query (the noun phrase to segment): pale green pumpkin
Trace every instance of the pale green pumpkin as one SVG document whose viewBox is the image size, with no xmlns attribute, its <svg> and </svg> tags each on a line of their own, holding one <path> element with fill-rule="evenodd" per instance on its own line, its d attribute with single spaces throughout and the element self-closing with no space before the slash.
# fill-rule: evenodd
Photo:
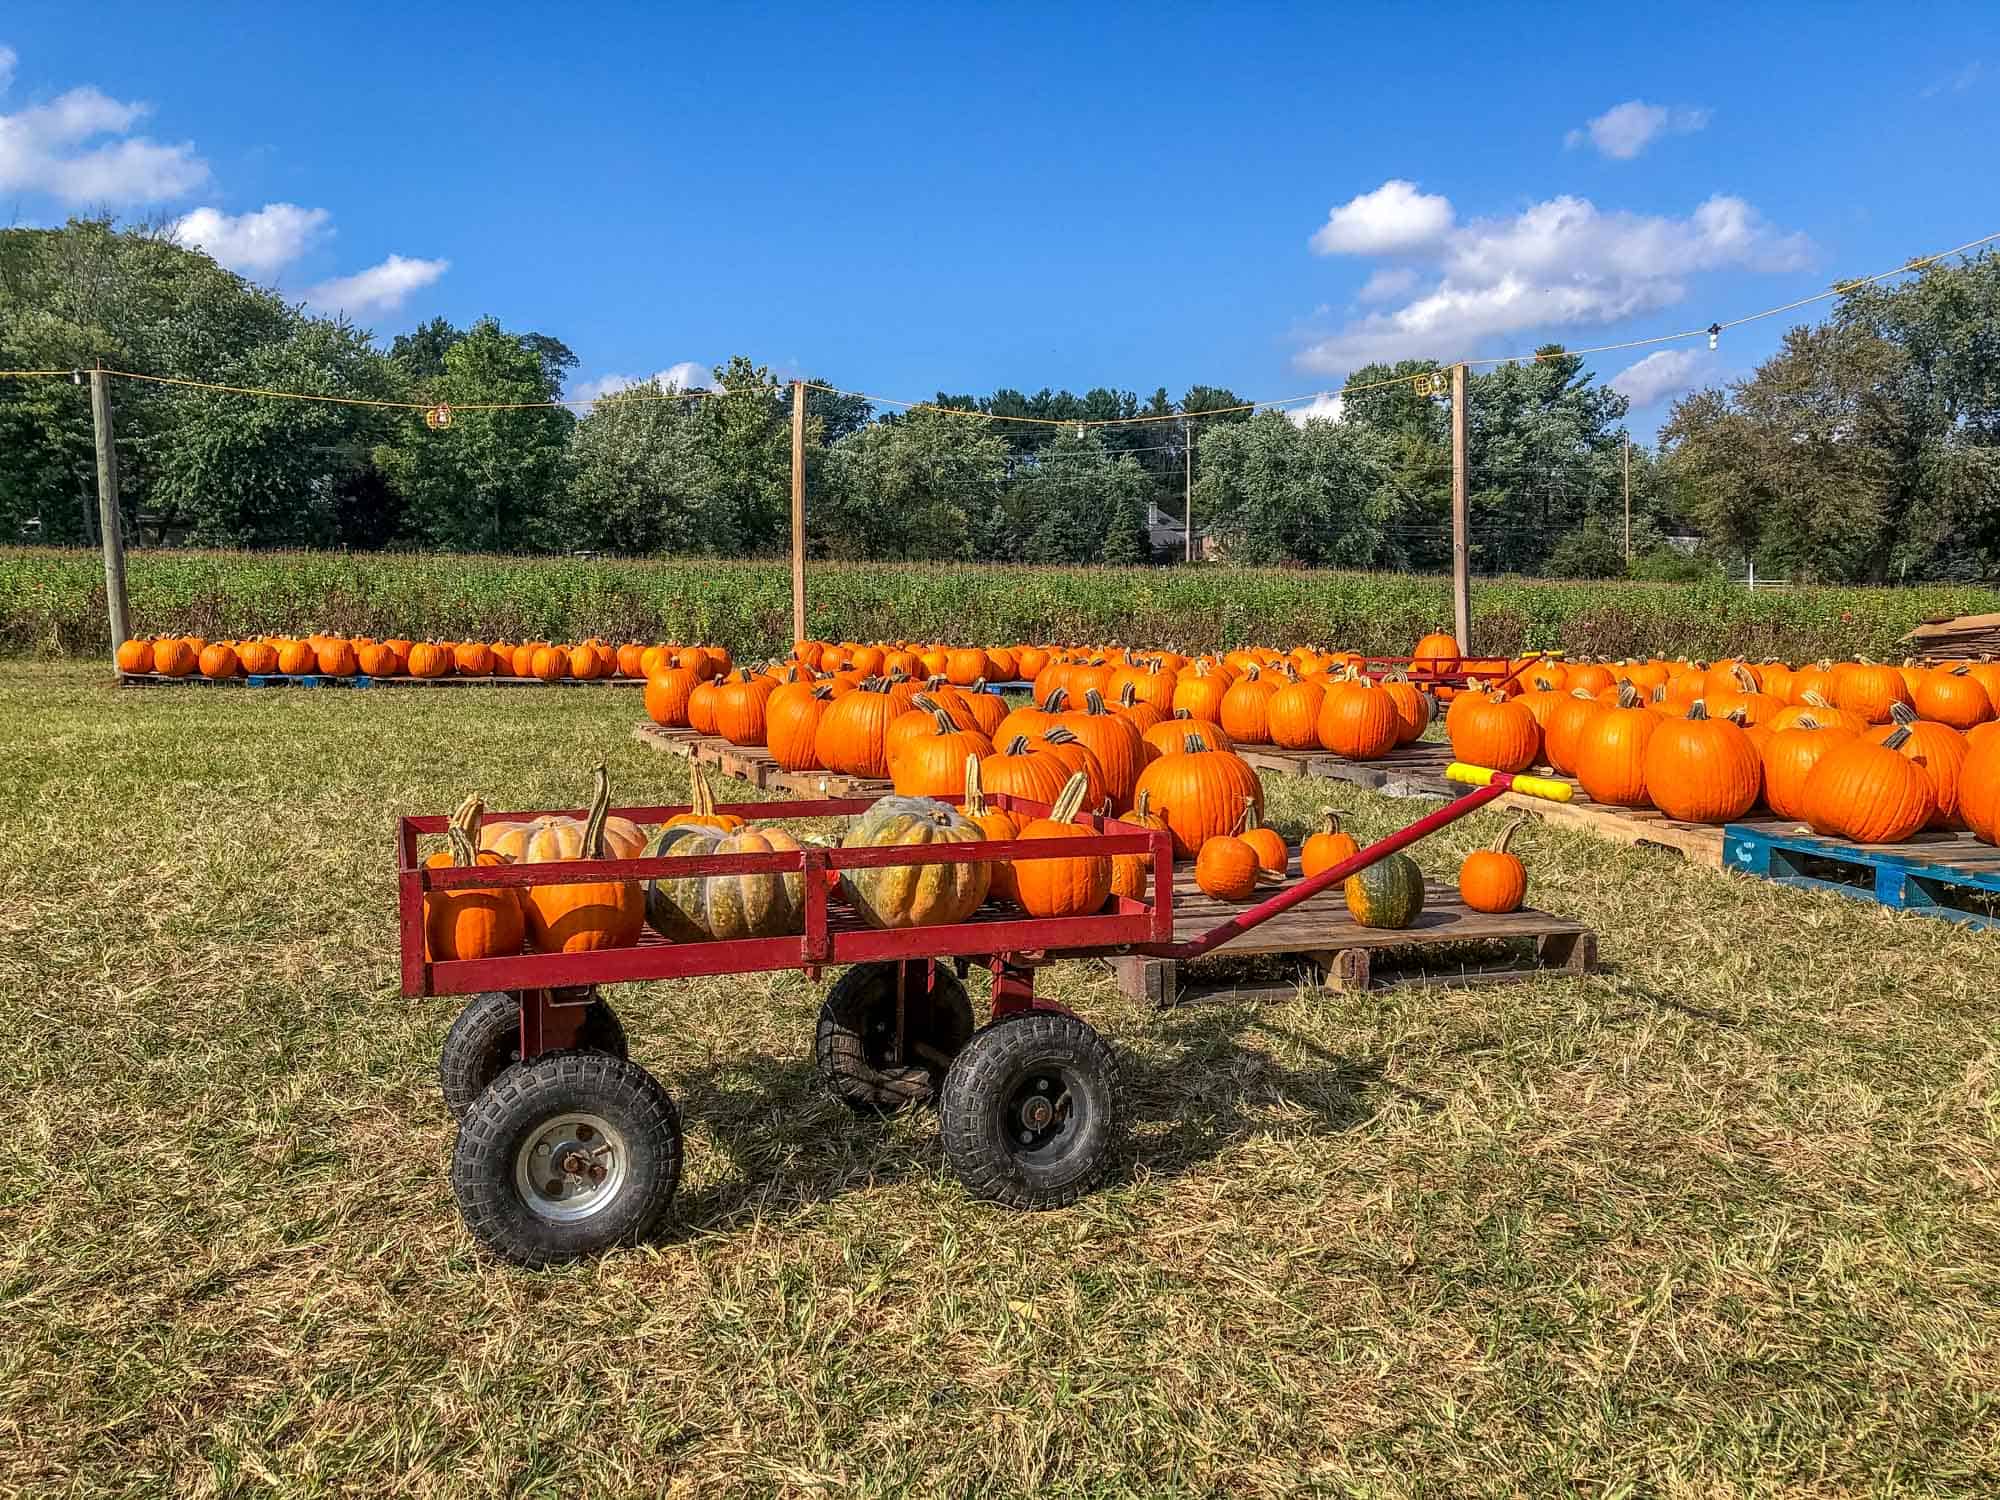
<svg viewBox="0 0 2000 1500">
<path fill-rule="evenodd" d="M 989 889 L 991 866 L 984 862 L 897 867 L 842 871 L 842 894 L 850 905 L 872 926 L 889 929 L 948 924 L 964 920 L 984 901 Z M 893 796 L 880 799 L 866 812 L 857 816 L 842 843 L 842 848 L 926 847 L 938 844 L 984 841 L 983 832 L 956 809 L 931 799 Z"/>
<path fill-rule="evenodd" d="M 646 906 L 648 922 L 664 936 L 682 942 L 780 936 L 804 931 L 803 876 L 798 872 L 656 878 L 648 884 Z M 790 833 L 775 824 L 754 824 L 729 830 L 698 824 L 680 824 L 659 829 L 644 848 L 645 857 L 697 857 L 796 851 L 801 845 Z"/>
</svg>

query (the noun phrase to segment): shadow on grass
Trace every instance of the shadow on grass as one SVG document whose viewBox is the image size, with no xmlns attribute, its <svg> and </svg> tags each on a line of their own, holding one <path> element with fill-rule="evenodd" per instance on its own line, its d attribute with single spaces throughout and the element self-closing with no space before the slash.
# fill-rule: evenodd
<svg viewBox="0 0 2000 1500">
<path fill-rule="evenodd" d="M 1173 1178 L 1198 1171 L 1247 1139 L 1339 1134 L 1368 1122 L 1387 1098 L 1399 1098 L 1429 1112 L 1438 1101 L 1384 1079 L 1380 1060 L 1341 1056 L 1240 1006 L 1200 1006 L 1163 1019 L 1118 1047 L 1124 1121 L 1106 1178 L 1114 1186 L 1142 1171 L 1151 1178 Z M 809 1059 L 760 1054 L 731 1059 L 665 1079 L 679 1102 L 693 1152 L 719 1151 L 728 1168 L 678 1198 L 666 1237 L 725 1229 L 748 1218 L 800 1209 L 855 1192 L 928 1176 L 940 1169 L 942 1153 L 930 1108 L 885 1118 L 853 1113 L 828 1095 Z M 1279 1055 L 1307 1057 L 1305 1066 L 1289 1066 Z"/>
</svg>

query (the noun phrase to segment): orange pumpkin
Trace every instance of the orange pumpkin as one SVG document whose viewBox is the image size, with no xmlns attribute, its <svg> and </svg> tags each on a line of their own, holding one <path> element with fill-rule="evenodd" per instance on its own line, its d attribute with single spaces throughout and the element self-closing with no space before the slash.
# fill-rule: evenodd
<svg viewBox="0 0 2000 1500">
<path fill-rule="evenodd" d="M 1254 892 L 1260 869 L 1258 855 L 1254 848 L 1242 838 L 1229 834 L 1217 834 L 1205 840 L 1196 856 L 1195 871 L 1196 886 L 1204 893 L 1217 899 L 1232 902 L 1245 902 Z"/>
<path fill-rule="evenodd" d="M 538 950 L 545 953 L 596 951 L 635 944 L 643 928 L 645 913 L 644 889 L 640 881 L 588 880 L 575 883 L 526 887 L 522 891 L 527 930 Z M 637 856 L 637 849 L 623 856 L 607 848 L 606 831 L 610 802 L 608 771 L 601 762 L 595 769 L 595 790 L 586 818 L 552 817 L 510 825 L 496 838 L 488 839 L 489 847 L 519 864 Z"/>
<path fill-rule="evenodd" d="M 1308 879 L 1334 867 L 1358 852 L 1358 844 L 1354 837 L 1340 828 L 1338 812 L 1330 806 L 1319 809 L 1325 823 L 1324 829 L 1307 837 L 1300 848 L 1301 875 Z"/>
<path fill-rule="evenodd" d="M 509 956 L 520 952 L 526 931 L 520 893 L 517 889 L 472 887 L 427 893 L 424 902 L 426 954 L 433 962 Z M 496 851 L 479 849 L 482 803 L 475 794 L 468 797 L 452 817 L 449 829 L 450 849 L 431 856 L 426 862 L 429 869 L 503 865 L 509 861 Z"/>
<path fill-rule="evenodd" d="M 1019 860 L 1012 868 L 1016 903 L 1030 916 L 1044 918 L 1072 916 L 1099 911 L 1111 893 L 1111 860 L 1105 856 L 1092 854 L 1073 857 Z M 1068 840 L 1093 837 L 1093 830 L 1072 821 L 1084 803 L 1089 781 L 1080 771 L 1067 781 L 1047 817 L 1026 823 L 1017 836 L 1023 840 Z"/>
<path fill-rule="evenodd" d="M 1137 793 L 1149 793 L 1151 805 L 1165 821 L 1173 836 L 1177 858 L 1194 858 L 1208 838 L 1231 832 L 1237 826 L 1246 797 L 1252 799 L 1260 814 L 1263 806 L 1262 786 L 1253 770 L 1232 751 L 1207 748 L 1201 739 L 1190 733 L 1178 751 L 1163 754 L 1148 765 L 1139 778 Z"/>
<path fill-rule="evenodd" d="M 1469 909 L 1486 913 L 1510 913 L 1519 909 L 1525 896 L 1527 883 L 1525 867 L 1520 859 L 1508 850 L 1511 839 L 1527 819 L 1517 818 L 1507 826 L 1493 849 L 1473 851 L 1461 864 L 1458 879 L 1460 898 Z"/>
</svg>

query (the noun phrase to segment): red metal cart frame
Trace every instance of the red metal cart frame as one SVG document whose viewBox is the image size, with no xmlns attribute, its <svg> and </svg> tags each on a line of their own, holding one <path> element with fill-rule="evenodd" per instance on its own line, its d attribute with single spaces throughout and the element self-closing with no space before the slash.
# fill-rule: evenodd
<svg viewBox="0 0 2000 1500">
<path fill-rule="evenodd" d="M 419 839 L 446 831 L 442 816 L 405 816 L 398 826 L 398 870 L 402 990 L 412 997 L 508 991 L 523 995 L 522 1058 L 564 1045 L 563 992 L 612 983 L 692 978 L 796 968 L 815 978 L 825 967 L 872 962 L 929 962 L 942 958 L 982 960 L 995 971 L 995 1017 L 1044 1004 L 1033 996 L 1032 969 L 1052 961 L 1118 954 L 1189 960 L 1207 953 L 1501 796 L 1518 778 L 1491 772 L 1491 781 L 1323 872 L 1280 891 L 1189 942 L 1173 939 L 1172 844 L 1168 834 L 1094 815 L 1079 819 L 1096 831 L 1088 838 L 846 849 L 818 847 L 764 854 L 575 861 L 476 868 L 426 868 L 419 856 Z M 714 875 L 802 873 L 805 929 L 798 935 L 674 944 L 649 936 L 637 945 L 591 952 L 435 962 L 425 952 L 423 902 L 427 892 Z M 1144 854 L 1151 865 L 1146 895 L 1114 898 L 1110 911 L 1052 919 L 1001 917 L 936 926 L 883 930 L 869 927 L 830 900 L 843 870 L 1082 857 Z M 871 798 L 730 804 L 737 817 L 799 820 L 854 815 L 869 809 Z M 689 810 L 681 805 L 614 809 L 641 825 L 658 824 Z M 1047 815 L 1048 805 L 997 793 L 988 801 L 1018 815 Z M 571 810 L 491 815 L 495 821 L 584 814 Z"/>
</svg>

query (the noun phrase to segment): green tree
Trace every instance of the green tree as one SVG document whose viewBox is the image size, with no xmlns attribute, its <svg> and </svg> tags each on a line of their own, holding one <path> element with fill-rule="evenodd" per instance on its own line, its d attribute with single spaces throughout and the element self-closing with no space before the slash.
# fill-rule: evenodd
<svg viewBox="0 0 2000 1500">
<path fill-rule="evenodd" d="M 1132 455 L 1111 456 L 1095 429 L 1085 428 L 1080 435 L 1075 429 L 1060 429 L 1016 476 L 1011 507 L 1026 535 L 1025 555 L 1034 561 L 1086 563 L 1101 561 L 1109 522 L 1122 506 L 1143 505 L 1150 484 Z"/>
<path fill-rule="evenodd" d="M 789 389 L 782 388 L 767 368 L 735 355 L 726 366 L 715 368 L 716 387 L 724 393 L 707 401 L 715 410 L 710 452 L 719 477 L 721 509 L 740 547 L 752 552 L 772 552 L 785 545 L 789 537 L 791 456 Z M 818 429 L 809 413 L 806 438 L 809 449 L 820 447 Z"/>
<path fill-rule="evenodd" d="M 540 355 L 491 319 L 480 320 L 444 353 L 444 373 L 433 382 L 430 395 L 455 409 L 450 426 L 432 431 L 415 412 L 401 415 L 390 438 L 376 450 L 376 462 L 405 497 L 411 531 L 429 545 L 456 550 L 501 550 L 553 546 L 559 539 L 548 527 L 552 505 L 565 488 L 569 435 L 575 419 L 566 408 L 545 405 L 561 393 Z M 484 404 L 512 407 L 504 410 L 465 409 Z"/>
<path fill-rule="evenodd" d="M 1317 566 L 1371 566 L 1386 560 L 1384 528 L 1397 508 L 1390 469 L 1394 451 L 1392 440 L 1366 427 L 1321 419 L 1298 425 L 1279 412 L 1267 411 L 1244 423 L 1220 427 L 1202 436 L 1197 457 L 1196 505 L 1230 560 L 1254 564 L 1296 563 Z"/>
<path fill-rule="evenodd" d="M 968 559 L 980 552 L 980 525 L 1001 502 L 1008 461 L 1006 445 L 989 422 L 921 408 L 901 419 L 873 424 L 836 442 L 828 452 L 824 483 L 812 489 L 808 511 L 808 539 L 814 551 L 826 556 Z"/>
<path fill-rule="evenodd" d="M 161 435 L 153 499 L 162 511 L 189 527 L 189 540 L 203 545 L 328 545 L 353 539 L 341 529 L 359 489 L 356 476 L 370 466 L 370 450 L 388 428 L 383 408 L 241 396 L 200 390 L 178 405 L 177 421 Z M 391 369 L 360 332 L 344 322 L 300 318 L 287 339 L 251 347 L 216 370 L 215 378 L 225 384 L 365 399 L 393 399 L 398 387 Z"/>
<path fill-rule="evenodd" d="M 742 545 L 712 452 L 717 425 L 711 399 L 678 397 L 651 381 L 600 399 L 573 429 L 567 493 L 549 521 L 554 544 L 564 550 L 584 549 L 635 555 L 733 555 Z"/>
</svg>

